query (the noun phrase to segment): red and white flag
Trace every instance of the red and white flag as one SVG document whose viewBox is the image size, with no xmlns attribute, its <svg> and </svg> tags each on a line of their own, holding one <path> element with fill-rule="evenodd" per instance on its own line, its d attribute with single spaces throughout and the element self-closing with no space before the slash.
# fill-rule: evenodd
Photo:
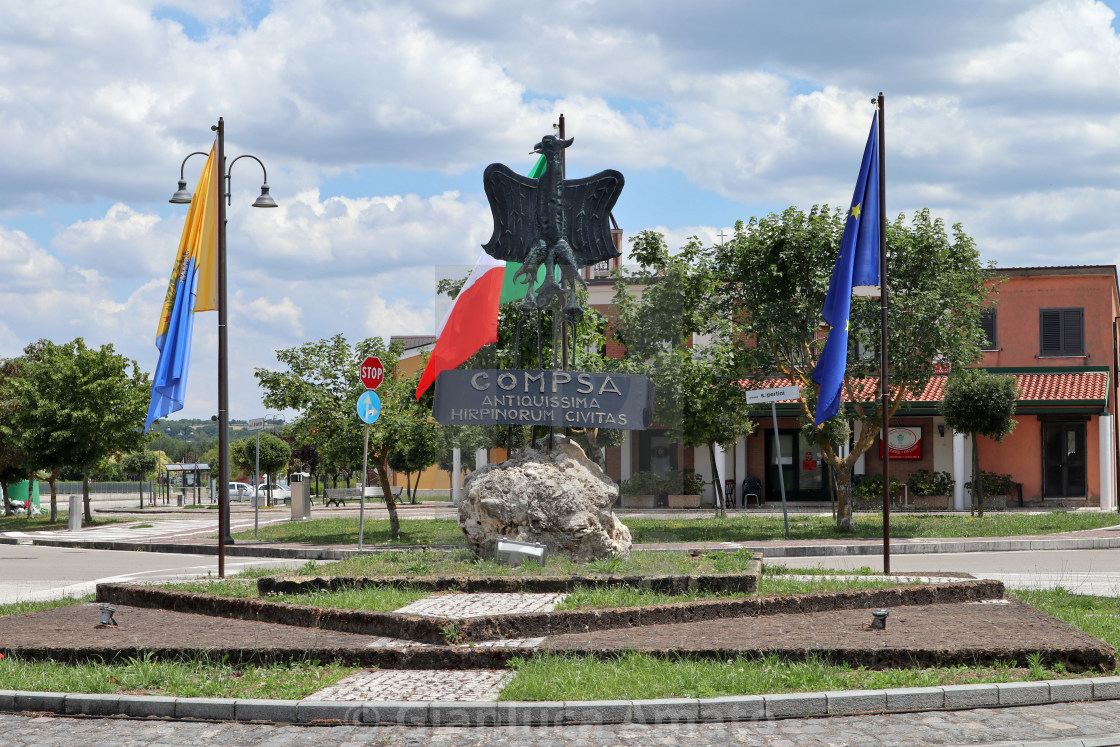
<svg viewBox="0 0 1120 747">
<path fill-rule="evenodd" d="M 420 380 L 415 396 L 418 400 L 442 371 L 456 368 L 486 344 L 496 342 L 498 338 L 498 312 L 504 274 L 505 263 L 483 252 L 444 320 L 437 330 L 437 339 L 434 349 Z"/>
</svg>

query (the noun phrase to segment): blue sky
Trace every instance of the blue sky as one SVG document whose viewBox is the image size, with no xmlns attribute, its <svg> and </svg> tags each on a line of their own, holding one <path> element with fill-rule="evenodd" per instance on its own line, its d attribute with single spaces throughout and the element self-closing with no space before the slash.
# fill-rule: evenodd
<svg viewBox="0 0 1120 747">
<path fill-rule="evenodd" d="M 210 148 L 212 123 L 225 116 L 229 156 L 250 152 L 264 160 L 279 210 L 251 210 L 262 175 L 248 158 L 236 164 L 229 217 L 231 400 L 234 418 L 263 415 L 252 370 L 276 365 L 273 351 L 341 333 L 350 338 L 430 333 L 435 328 L 434 281 L 439 267 L 472 264 L 491 229 L 481 186 L 481 170 L 495 160 L 527 171 L 531 147 L 563 113 L 575 143 L 568 153 L 570 177 L 617 167 L 628 181 L 614 214 L 629 237 L 646 228 L 664 231 L 675 246 L 693 234 L 708 242 L 737 221 L 787 207 L 849 202 L 877 91 L 886 93 L 888 211 L 893 215 L 927 207 L 948 223 L 961 222 L 986 258 L 1004 266 L 1116 263 L 1120 237 L 1115 215 L 1120 175 L 1120 48 L 1114 3 L 1085 0 L 941 0 L 936 3 L 727 0 L 693 3 L 582 0 L 545 5 L 507 0 L 380 2 L 177 0 L 171 2 L 62 0 L 51 4 L 3 2 L 0 58 L 0 356 L 14 355 L 38 338 L 110 343 L 150 371 L 155 365 L 154 331 L 185 211 L 167 203 L 186 153 Z M 216 321 L 210 313 L 197 321 L 186 416 L 207 417 L 215 411 Z M 202 159 L 191 160 L 186 174 L 193 187 Z"/>
</svg>

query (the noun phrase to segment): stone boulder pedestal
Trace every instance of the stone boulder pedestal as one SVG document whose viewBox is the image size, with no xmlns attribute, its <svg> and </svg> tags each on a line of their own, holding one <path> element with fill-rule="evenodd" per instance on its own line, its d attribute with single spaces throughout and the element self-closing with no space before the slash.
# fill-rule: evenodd
<svg viewBox="0 0 1120 747">
<path fill-rule="evenodd" d="M 459 523 L 471 547 L 481 558 L 494 558 L 498 540 L 502 538 L 539 543 L 547 546 L 549 555 L 562 555 L 581 563 L 617 555 L 628 556 L 632 538 L 627 527 L 613 515 L 612 508 L 619 496 L 619 488 L 598 465 L 588 459 L 580 447 L 557 434 L 552 451 L 547 450 L 547 441 L 538 442 L 538 448 L 524 447 L 503 463 L 484 467 L 467 477 L 459 510 Z"/>
</svg>

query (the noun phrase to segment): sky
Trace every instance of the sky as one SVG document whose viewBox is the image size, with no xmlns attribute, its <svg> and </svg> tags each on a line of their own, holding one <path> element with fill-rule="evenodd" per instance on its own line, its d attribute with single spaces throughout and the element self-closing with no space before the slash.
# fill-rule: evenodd
<svg viewBox="0 0 1120 747">
<path fill-rule="evenodd" d="M 0 1 L 0 357 L 15 356 L 39 338 L 109 344 L 150 372 L 156 365 L 155 331 L 186 211 L 168 202 L 187 153 L 209 150 L 218 116 L 226 121 L 227 159 L 248 153 L 262 160 L 278 210 L 252 209 L 264 175 L 254 160 L 242 159 L 232 168 L 228 231 L 231 418 L 265 416 L 253 369 L 280 369 L 274 351 L 343 333 L 349 340 L 435 332 L 435 278 L 454 266 L 472 266 L 493 227 L 480 176 L 492 161 L 526 173 L 535 161 L 530 149 L 565 114 L 569 178 L 617 168 L 627 181 L 614 213 L 627 238 L 646 228 L 662 231 L 674 247 L 693 235 L 710 244 L 740 220 L 813 204 L 848 205 L 878 92 L 884 92 L 888 215 L 928 208 L 948 225 L 960 222 L 986 259 L 1003 266 L 1115 264 L 1120 260 L 1120 47 L 1114 3 L 1085 0 L 871 0 L 852 4 L 821 0 L 600 1 L 416 0 L 409 2 L 298 0 L 104 0 Z M 217 314 L 196 318 L 187 401 L 176 417 L 206 418 L 216 413 Z M 189 189 L 196 183 L 204 159 L 193 157 L 184 166 Z"/>
</svg>

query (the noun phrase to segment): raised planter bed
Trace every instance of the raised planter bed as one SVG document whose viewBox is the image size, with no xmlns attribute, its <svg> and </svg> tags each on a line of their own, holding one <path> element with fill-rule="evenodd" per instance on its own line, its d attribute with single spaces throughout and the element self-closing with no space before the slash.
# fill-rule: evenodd
<svg viewBox="0 0 1120 747">
<path fill-rule="evenodd" d="M 682 509 L 699 508 L 701 504 L 701 496 L 698 494 L 681 494 L 675 495 L 671 494 L 667 496 L 668 507 Z"/>
</svg>

